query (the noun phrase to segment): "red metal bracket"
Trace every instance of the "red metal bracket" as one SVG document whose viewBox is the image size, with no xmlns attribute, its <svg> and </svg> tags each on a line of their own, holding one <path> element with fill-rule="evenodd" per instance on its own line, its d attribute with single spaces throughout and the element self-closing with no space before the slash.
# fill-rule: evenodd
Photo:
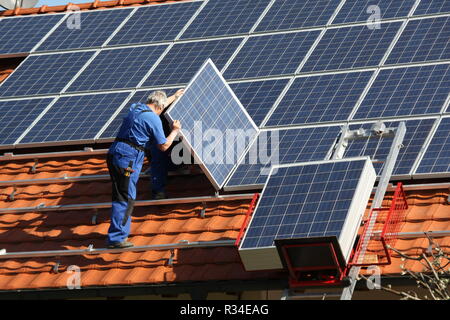
<svg viewBox="0 0 450 320">
<path fill-rule="evenodd" d="M 390 207 L 378 208 L 373 208 L 370 213 L 366 224 L 364 228 L 352 259 L 350 265 L 355 266 L 386 265 L 391 264 L 391 259 L 389 251 L 389 247 L 393 246 L 400 230 L 401 225 L 404 220 L 408 206 L 405 193 L 403 189 L 402 183 L 398 183 L 394 193 Z"/>
</svg>

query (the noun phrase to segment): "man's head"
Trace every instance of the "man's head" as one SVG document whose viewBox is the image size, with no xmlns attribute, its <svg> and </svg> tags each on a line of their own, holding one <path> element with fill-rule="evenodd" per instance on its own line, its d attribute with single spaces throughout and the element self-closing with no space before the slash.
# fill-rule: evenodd
<svg viewBox="0 0 450 320">
<path fill-rule="evenodd" d="M 154 112 L 160 115 L 164 109 L 166 105 L 167 101 L 167 96 L 165 92 L 163 91 L 154 91 L 148 96 L 147 101 L 147 105 L 150 105 L 154 106 Z"/>
</svg>

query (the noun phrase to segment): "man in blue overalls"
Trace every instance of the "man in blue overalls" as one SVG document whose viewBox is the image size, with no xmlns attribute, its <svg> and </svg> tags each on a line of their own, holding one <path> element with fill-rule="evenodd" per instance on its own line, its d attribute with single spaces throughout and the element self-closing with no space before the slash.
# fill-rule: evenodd
<svg viewBox="0 0 450 320">
<path fill-rule="evenodd" d="M 168 99 L 163 91 L 155 91 L 147 98 L 147 104 L 139 103 L 132 104 L 128 114 L 124 119 L 116 139 L 110 148 L 107 157 L 107 163 L 112 182 L 112 202 L 111 223 L 108 233 L 107 243 L 109 248 L 124 248 L 134 246 L 131 242 L 127 241 L 131 224 L 131 216 L 136 196 L 136 187 L 143 164 L 146 144 L 151 145 L 163 152 L 171 146 L 181 127 L 180 121 L 174 121 L 171 132 L 166 139 L 159 116 L 167 106 L 172 103 L 183 94 L 185 90 L 181 89 Z"/>
</svg>

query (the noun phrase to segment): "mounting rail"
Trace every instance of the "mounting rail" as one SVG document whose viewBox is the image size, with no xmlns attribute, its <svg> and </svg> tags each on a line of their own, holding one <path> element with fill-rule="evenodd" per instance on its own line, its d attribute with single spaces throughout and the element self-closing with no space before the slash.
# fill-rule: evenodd
<svg viewBox="0 0 450 320">
<path fill-rule="evenodd" d="M 31 258 L 56 257 L 84 255 L 95 255 L 111 253 L 136 252 L 162 250 L 182 249 L 195 248 L 220 247 L 221 246 L 234 246 L 236 240 L 222 240 L 198 242 L 190 242 L 186 240 L 182 240 L 178 243 L 156 245 L 138 246 L 120 249 L 95 249 L 92 244 L 87 249 L 64 250 L 42 251 L 20 252 L 15 252 L 7 253 L 6 250 L 0 250 L 0 260 L 10 259 Z"/>
</svg>

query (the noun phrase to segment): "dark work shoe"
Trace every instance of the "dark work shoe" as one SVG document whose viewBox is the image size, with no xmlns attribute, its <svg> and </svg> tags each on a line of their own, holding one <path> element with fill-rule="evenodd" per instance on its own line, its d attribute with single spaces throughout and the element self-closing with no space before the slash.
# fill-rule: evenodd
<svg viewBox="0 0 450 320">
<path fill-rule="evenodd" d="M 118 249 L 125 248 L 134 247 L 133 243 L 126 241 L 122 241 L 124 242 L 118 242 L 112 243 L 108 245 L 108 248 L 113 249 L 115 249 L 120 248 Z"/>
<path fill-rule="evenodd" d="M 155 194 L 153 194 L 153 200 L 159 200 L 166 199 L 166 196 L 164 192 L 159 192 Z"/>
</svg>

